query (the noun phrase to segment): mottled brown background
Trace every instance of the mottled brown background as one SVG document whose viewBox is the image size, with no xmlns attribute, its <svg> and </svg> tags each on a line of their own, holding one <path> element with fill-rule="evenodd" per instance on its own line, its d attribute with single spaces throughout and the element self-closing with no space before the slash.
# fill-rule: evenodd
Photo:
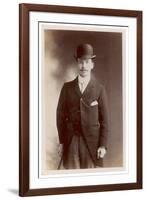
<svg viewBox="0 0 146 200">
<path fill-rule="evenodd" d="M 77 75 L 76 70 L 76 62 L 74 58 L 74 53 L 77 45 L 81 43 L 90 43 L 94 48 L 94 52 L 96 55 L 95 66 L 93 72 L 94 74 L 105 87 L 107 92 L 109 105 L 110 117 L 110 131 L 108 147 L 108 151 L 104 163 L 106 167 L 118 167 L 122 166 L 123 160 L 123 141 L 122 118 L 122 33 L 104 32 L 76 31 L 56 30 L 45 30 L 45 36 L 44 47 L 45 51 L 44 58 L 44 64 L 42 68 L 42 118 L 43 130 L 42 153 L 42 168 L 43 172 L 50 169 L 56 169 L 59 159 L 57 152 L 57 148 L 58 140 L 56 124 L 56 109 L 58 101 L 59 94 L 62 86 L 64 82 L 74 79 Z"/>
</svg>

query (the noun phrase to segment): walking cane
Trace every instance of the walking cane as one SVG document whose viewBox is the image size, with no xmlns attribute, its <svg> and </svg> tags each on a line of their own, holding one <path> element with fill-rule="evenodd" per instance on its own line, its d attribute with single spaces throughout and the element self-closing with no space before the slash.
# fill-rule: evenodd
<svg viewBox="0 0 146 200">
<path fill-rule="evenodd" d="M 62 155 L 57 168 L 59 170 L 61 166 L 61 164 L 63 160 L 63 153 Z"/>
<path fill-rule="evenodd" d="M 61 166 L 61 164 L 63 160 L 63 151 L 61 157 L 61 158 L 57 168 L 59 170 Z M 72 137 L 71 137 L 69 142 L 68 145 L 69 147 L 72 140 L 73 136 L 73 134 Z"/>
</svg>

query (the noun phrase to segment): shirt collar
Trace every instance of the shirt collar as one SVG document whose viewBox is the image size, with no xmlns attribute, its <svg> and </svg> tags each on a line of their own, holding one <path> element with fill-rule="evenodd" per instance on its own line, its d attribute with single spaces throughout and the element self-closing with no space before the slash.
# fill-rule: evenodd
<svg viewBox="0 0 146 200">
<path fill-rule="evenodd" d="M 86 83 L 87 84 L 90 80 L 91 75 L 90 75 L 86 77 L 81 77 L 79 74 L 78 77 L 78 82 L 80 83 L 84 83 L 85 84 Z"/>
</svg>

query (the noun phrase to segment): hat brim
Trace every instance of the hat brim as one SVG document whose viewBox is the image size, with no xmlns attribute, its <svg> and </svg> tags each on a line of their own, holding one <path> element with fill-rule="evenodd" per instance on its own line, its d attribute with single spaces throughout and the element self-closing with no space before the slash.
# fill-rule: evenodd
<svg viewBox="0 0 146 200">
<path fill-rule="evenodd" d="M 85 55 L 81 57 L 76 57 L 78 56 L 74 55 L 75 59 L 92 59 L 96 58 L 96 55 L 91 55 L 93 56 L 89 55 Z"/>
</svg>

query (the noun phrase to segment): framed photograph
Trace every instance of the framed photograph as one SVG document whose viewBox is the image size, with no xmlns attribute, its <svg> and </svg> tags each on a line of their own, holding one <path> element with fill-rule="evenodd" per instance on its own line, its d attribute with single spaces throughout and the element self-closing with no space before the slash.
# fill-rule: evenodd
<svg viewBox="0 0 146 200">
<path fill-rule="evenodd" d="M 20 119 L 19 128 L 20 132 L 19 141 L 19 196 L 46 195 L 93 192 L 117 190 L 142 189 L 142 11 L 130 10 L 120 10 L 96 8 L 62 6 L 31 4 L 19 4 L 19 37 L 20 50 L 19 53 L 20 62 L 19 75 Z"/>
</svg>

